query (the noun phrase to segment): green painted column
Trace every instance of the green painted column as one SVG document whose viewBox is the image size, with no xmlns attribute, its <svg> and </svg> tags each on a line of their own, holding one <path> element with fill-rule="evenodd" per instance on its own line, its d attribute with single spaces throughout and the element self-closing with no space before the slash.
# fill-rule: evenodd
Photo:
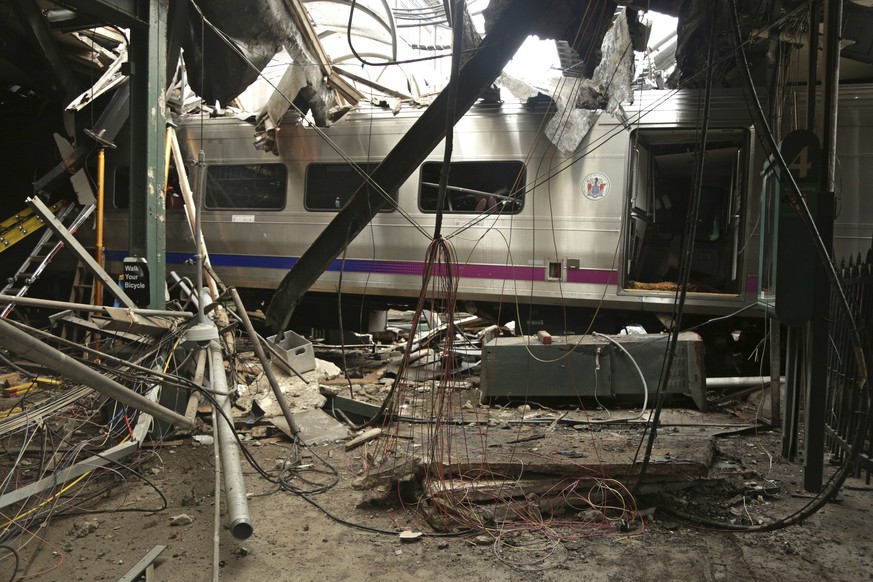
<svg viewBox="0 0 873 582">
<path fill-rule="evenodd" d="M 140 1 L 138 18 L 149 23 L 148 27 L 131 29 L 130 58 L 131 88 L 130 122 L 131 132 L 131 170 L 129 218 L 129 243 L 130 255 L 145 259 L 149 272 L 149 308 L 162 309 L 166 306 L 164 292 L 166 277 L 164 176 L 165 124 L 165 104 L 168 0 Z"/>
</svg>

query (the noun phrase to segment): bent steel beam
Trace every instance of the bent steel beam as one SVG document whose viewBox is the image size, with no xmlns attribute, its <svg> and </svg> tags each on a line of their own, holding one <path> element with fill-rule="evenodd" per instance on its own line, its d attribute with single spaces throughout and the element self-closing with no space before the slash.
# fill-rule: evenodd
<svg viewBox="0 0 873 582">
<path fill-rule="evenodd" d="M 108 397 L 113 398 L 124 404 L 151 415 L 155 418 L 184 429 L 192 429 L 194 422 L 160 405 L 104 375 L 92 369 L 51 346 L 38 340 L 4 319 L 0 319 L 0 346 L 36 363 L 40 364 L 68 378 L 74 382 L 88 386 Z"/>
<path fill-rule="evenodd" d="M 348 245 L 387 203 L 378 190 L 365 183 L 355 193 L 287 274 L 277 289 L 267 311 L 267 322 L 277 334 L 285 330 L 300 299 L 327 267 Z M 456 123 L 473 104 L 484 89 L 488 87 L 515 53 L 533 28 L 549 10 L 553 2 L 529 2 L 525 0 L 512 0 L 505 8 L 491 30 L 460 71 L 452 124 Z M 374 171 L 371 178 L 384 192 L 394 191 L 408 178 L 445 136 L 449 94 L 444 90 L 434 101 Z"/>
</svg>

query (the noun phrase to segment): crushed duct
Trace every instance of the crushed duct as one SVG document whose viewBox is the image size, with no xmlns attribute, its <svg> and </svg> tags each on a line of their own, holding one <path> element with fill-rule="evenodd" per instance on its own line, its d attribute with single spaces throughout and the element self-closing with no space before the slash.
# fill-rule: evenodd
<svg viewBox="0 0 873 582">
<path fill-rule="evenodd" d="M 317 127 L 326 127 L 329 123 L 329 112 L 337 103 L 336 97 L 330 86 L 325 83 L 322 68 L 307 48 L 300 32 L 295 27 L 286 42 L 285 47 L 293 62 L 289 64 L 282 78 L 259 114 L 256 122 L 255 147 L 279 155 L 276 136 L 280 122 L 293 103 L 296 109 L 303 114 L 310 112 Z"/>
</svg>

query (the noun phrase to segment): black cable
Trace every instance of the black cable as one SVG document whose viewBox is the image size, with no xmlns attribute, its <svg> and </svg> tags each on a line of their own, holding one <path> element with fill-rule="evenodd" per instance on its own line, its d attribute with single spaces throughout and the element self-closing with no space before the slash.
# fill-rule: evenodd
<svg viewBox="0 0 873 582">
<path fill-rule="evenodd" d="M 730 0 L 730 15 L 734 32 L 732 36 L 737 53 L 742 62 L 745 82 L 754 97 L 756 120 L 761 134 L 766 138 L 764 143 L 791 187 L 788 195 L 794 199 L 793 207 L 801 216 L 816 244 L 816 250 L 822 260 L 826 260 L 828 275 L 832 285 L 838 292 L 839 303 L 849 323 L 850 334 L 859 371 L 859 410 L 855 415 L 855 438 L 849 445 L 848 453 L 839 470 L 833 474 L 820 492 L 807 504 L 792 514 L 770 524 L 746 526 L 724 523 L 685 513 L 670 507 L 667 510 L 690 521 L 709 528 L 729 531 L 762 532 L 777 530 L 806 520 L 836 496 L 848 476 L 854 472 L 858 456 L 863 446 L 873 418 L 869 390 L 864 390 L 867 386 L 867 373 L 864 344 L 851 307 L 832 262 L 829 258 L 807 206 L 779 150 L 765 117 L 755 90 L 743 45 L 736 0 Z"/>
<path fill-rule="evenodd" d="M 349 521 L 334 515 L 317 502 L 304 494 L 299 494 L 299 497 L 306 501 L 331 519 L 340 524 L 357 529 L 373 533 L 395 536 L 401 532 L 394 530 L 387 530 Z M 442 533 L 422 532 L 423 537 L 439 538 L 452 537 L 459 537 L 472 533 L 473 529 L 466 529 L 456 532 Z"/>
<path fill-rule="evenodd" d="M 98 453 L 93 455 L 117 465 L 128 471 L 151 487 L 161 497 L 162 507 L 156 509 L 150 508 L 120 508 L 88 510 L 79 508 L 79 511 L 70 511 L 62 509 L 55 512 L 58 515 L 71 516 L 104 513 L 120 513 L 127 512 L 150 513 L 158 513 L 168 508 L 168 501 L 159 487 L 141 473 L 135 470 L 132 465 L 127 465 L 117 460 L 111 459 Z M 113 489 L 118 484 L 110 484 L 110 486 L 99 491 L 83 501 L 87 501 L 93 498 Z"/>
<path fill-rule="evenodd" d="M 20 558 L 18 552 L 12 547 L 6 544 L 0 544 L 0 548 L 4 549 L 11 553 L 15 560 L 15 566 L 11 570 L 11 577 L 9 578 L 9 582 L 13 582 L 15 580 L 20 563 Z"/>
<path fill-rule="evenodd" d="M 694 176 L 691 192 L 691 200 L 687 211 L 686 226 L 682 243 L 682 256 L 677 283 L 677 296 L 674 303 L 669 340 L 656 391 L 654 413 L 651 421 L 647 425 L 649 433 L 641 466 L 631 490 L 634 494 L 638 492 L 648 469 L 662 411 L 680 331 L 690 276 L 697 225 L 700 198 L 702 194 L 707 138 L 714 72 L 713 63 L 715 40 L 714 35 L 716 11 L 712 11 L 709 24 L 709 43 L 708 47 L 704 101 L 702 105 L 703 109 L 699 114 L 701 121 Z"/>
<path fill-rule="evenodd" d="M 36 378 L 38 374 L 31 372 L 20 366 L 16 364 L 9 358 L 6 355 L 3 351 L 0 351 L 0 360 L 2 363 L 16 371 L 23 376 L 29 378 Z M 11 319 L 6 320 L 14 323 L 18 323 Z"/>
<path fill-rule="evenodd" d="M 452 56 L 452 53 L 412 59 L 400 60 L 387 60 L 382 63 L 370 61 L 363 58 L 356 50 L 352 41 L 352 37 L 351 33 L 354 15 L 356 8 L 357 0 L 351 0 L 349 18 L 347 29 L 347 43 L 352 53 L 359 62 L 364 65 L 380 67 L 395 65 L 415 63 L 435 60 Z M 461 53 L 472 53 L 478 50 L 478 48 L 471 48 L 473 49 L 462 50 Z"/>
</svg>

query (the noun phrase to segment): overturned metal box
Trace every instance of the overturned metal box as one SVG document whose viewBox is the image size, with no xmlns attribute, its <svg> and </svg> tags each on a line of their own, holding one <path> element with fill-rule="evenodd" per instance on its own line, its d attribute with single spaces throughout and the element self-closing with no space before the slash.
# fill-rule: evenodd
<svg viewBox="0 0 873 582">
<path fill-rule="evenodd" d="M 280 364 L 283 363 L 292 370 L 298 373 L 303 373 L 309 371 L 314 370 L 316 366 L 312 343 L 308 340 L 291 330 L 287 330 L 282 334 L 281 339 L 277 340 L 280 336 L 276 335 L 268 337 L 267 341 L 272 347 L 271 351 L 281 359 Z"/>
<path fill-rule="evenodd" d="M 589 398 L 629 400 L 640 404 L 643 400 L 642 376 L 647 386 L 650 404 L 656 392 L 669 336 L 647 334 L 643 335 L 598 336 L 552 336 L 552 344 L 545 345 L 534 336 L 495 338 L 484 345 L 480 378 L 483 403 L 493 399 L 532 400 L 551 398 Z M 704 344 L 700 336 L 692 332 L 684 332 L 679 335 L 665 394 L 690 396 L 699 409 L 705 410 Z"/>
</svg>

